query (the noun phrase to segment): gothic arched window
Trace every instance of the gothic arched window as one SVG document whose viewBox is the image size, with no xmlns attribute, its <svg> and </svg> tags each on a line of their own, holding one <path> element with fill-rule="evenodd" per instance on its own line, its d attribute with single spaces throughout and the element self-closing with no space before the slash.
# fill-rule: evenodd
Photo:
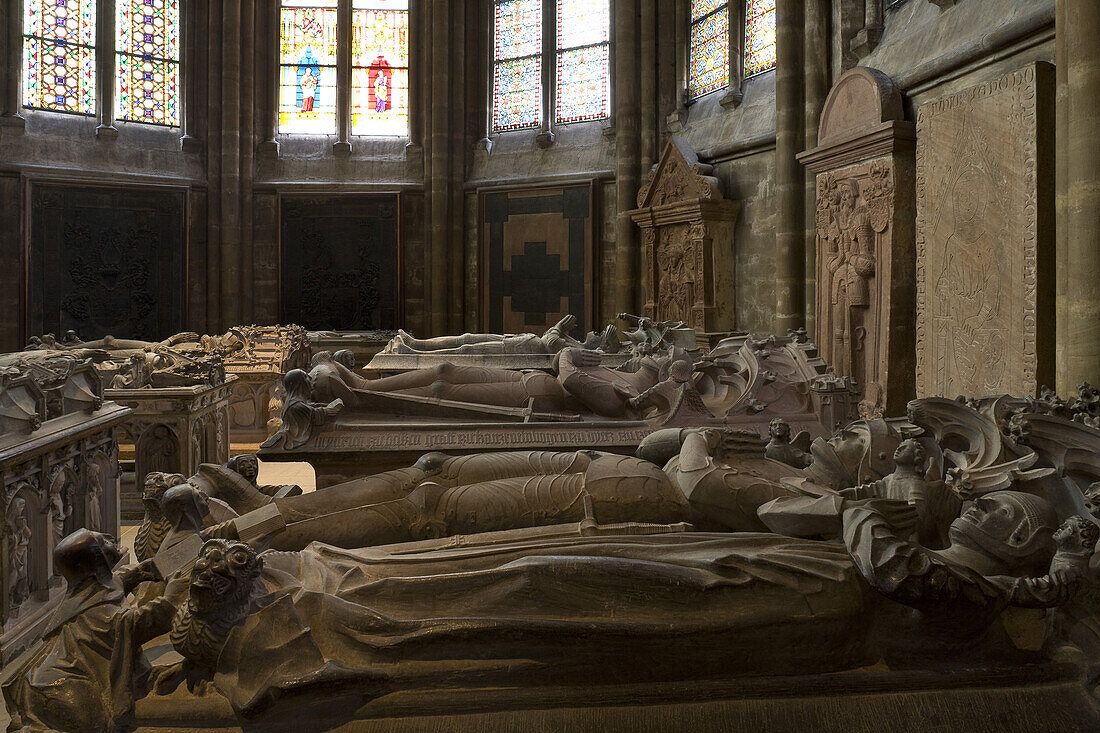
<svg viewBox="0 0 1100 733">
<path fill-rule="evenodd" d="M 346 134 L 349 122 L 352 135 L 403 136 L 408 134 L 409 116 L 408 67 L 409 63 L 408 0 L 283 0 L 280 10 L 280 63 L 278 123 L 280 133 L 335 134 Z M 350 30 L 342 25 L 341 18 L 350 19 Z M 350 94 L 339 91 L 350 86 Z"/>
<path fill-rule="evenodd" d="M 179 0 L 117 0 L 117 63 L 116 87 L 117 113 L 119 119 L 174 126 L 179 125 Z"/>
<path fill-rule="evenodd" d="M 776 64 L 776 43 L 775 0 L 745 0 L 744 69 L 744 75 L 747 77 L 773 69 Z"/>
<path fill-rule="evenodd" d="M 562 124 L 603 119 L 610 115 L 609 74 L 610 45 L 609 0 L 554 0 L 553 12 L 542 0 L 495 0 L 493 7 L 493 63 L 490 123 L 493 132 L 542 127 L 544 131 L 548 129 L 547 110 L 552 110 L 554 123 Z M 553 70 L 545 68 L 547 58 L 553 59 Z"/>
<path fill-rule="evenodd" d="M 688 88 L 688 98 L 695 99 L 729 85 L 729 3 L 721 0 L 691 0 Z"/>
<path fill-rule="evenodd" d="M 354 0 L 353 7 L 351 126 L 352 134 L 406 136 L 409 128 L 409 57 L 407 0 Z"/>
<path fill-rule="evenodd" d="M 25 69 L 23 103 L 26 107 L 94 116 L 96 109 L 96 0 L 25 0 L 23 42 Z"/>
</svg>

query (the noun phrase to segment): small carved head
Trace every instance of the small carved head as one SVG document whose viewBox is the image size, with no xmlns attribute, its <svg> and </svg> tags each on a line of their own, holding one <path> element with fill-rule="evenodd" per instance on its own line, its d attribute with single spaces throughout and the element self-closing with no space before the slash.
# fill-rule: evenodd
<svg viewBox="0 0 1100 733">
<path fill-rule="evenodd" d="M 790 443 L 791 429 L 789 424 L 781 418 L 774 418 L 769 425 L 769 436 L 778 442 L 783 443 Z"/>
<path fill-rule="evenodd" d="M 142 503 L 149 509 L 151 504 L 159 509 L 161 499 L 168 489 L 181 484 L 186 480 L 182 474 L 158 472 L 149 472 L 145 477 L 142 495 Z"/>
<path fill-rule="evenodd" d="M 952 543 L 975 549 L 1002 565 L 998 574 L 1024 575 L 1046 572 L 1054 551 L 1053 534 L 1058 525 L 1054 508 L 1047 500 L 1034 495 L 1016 491 L 996 491 L 982 496 L 974 501 L 970 508 L 951 524 L 950 535 Z"/>
<path fill-rule="evenodd" d="M 925 453 L 924 449 L 918 441 L 910 438 L 901 442 L 895 451 L 893 457 L 896 465 L 910 467 L 915 471 L 920 472 L 924 469 Z"/>
<path fill-rule="evenodd" d="M 1059 552 L 1068 552 L 1074 554 L 1092 553 L 1100 539 L 1100 526 L 1093 522 L 1079 515 L 1074 515 L 1067 519 L 1052 536 Z"/>
<path fill-rule="evenodd" d="M 348 349 L 342 349 L 337 351 L 333 355 L 333 360 L 350 370 L 355 370 L 355 357 L 352 351 Z"/>
<path fill-rule="evenodd" d="M 227 466 L 231 470 L 235 471 L 247 480 L 253 483 L 257 480 L 259 469 L 258 460 L 254 454 L 241 454 L 231 458 Z"/>
<path fill-rule="evenodd" d="M 204 544 L 193 566 L 189 594 L 189 605 L 198 613 L 205 615 L 210 614 L 227 605 L 239 603 L 248 598 L 263 567 L 263 561 L 248 544 L 220 539 L 211 539 Z"/>
<path fill-rule="evenodd" d="M 82 528 L 62 539 L 54 549 L 54 569 L 65 578 L 71 589 L 90 577 L 94 576 L 103 584 L 110 582 L 113 568 L 121 559 L 122 553 L 115 538 L 109 535 Z"/>
</svg>

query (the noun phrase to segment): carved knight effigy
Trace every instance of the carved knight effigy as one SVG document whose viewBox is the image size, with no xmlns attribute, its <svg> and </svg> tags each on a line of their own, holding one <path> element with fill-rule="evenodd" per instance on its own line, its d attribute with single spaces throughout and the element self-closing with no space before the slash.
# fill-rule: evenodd
<svg viewBox="0 0 1100 733">
<path fill-rule="evenodd" d="M 1034 690 L 1045 714 L 1093 728 L 1100 719 L 1091 697 L 1100 681 L 1096 564 L 1100 431 L 1088 424 L 1097 399 L 1085 384 L 1078 399 L 916 399 L 904 419 L 861 419 L 807 443 L 773 420 L 768 444 L 755 432 L 725 427 L 666 427 L 650 433 L 631 456 L 594 450 L 512 451 L 455 456 L 428 452 L 413 464 L 299 496 L 256 485 L 252 461 L 202 466 L 194 476 L 150 476 L 136 565 L 117 566 L 118 550 L 109 536 L 82 529 L 59 542 L 54 563 L 68 583 L 68 596 L 35 649 L 3 688 L 14 720 L 25 729 L 104 730 L 154 723 L 184 729 L 212 725 L 288 725 L 312 730 L 399 713 L 422 720 L 466 704 L 443 693 L 457 688 L 491 712 L 486 692 L 504 685 L 515 694 L 552 688 L 572 705 L 594 705 L 624 685 L 642 683 L 652 696 L 707 678 L 803 685 L 834 695 L 854 683 L 864 695 L 887 690 L 894 706 L 913 689 L 941 690 L 960 699 L 948 707 L 963 720 L 988 691 Z M 1007 713 L 994 715 L 998 730 L 1035 730 Z"/>
<path fill-rule="evenodd" d="M 679 327 L 623 314 L 637 329 L 627 334 L 632 354 L 617 366 L 606 365 L 604 351 L 568 345 L 558 350 L 552 370 L 517 370 L 442 361 L 433 366 L 370 379 L 341 363 L 340 353 L 317 352 L 309 369 L 287 372 L 281 429 L 260 448 L 264 460 L 307 460 L 316 468 L 319 487 L 362 475 L 364 465 L 379 470 L 408 464 L 429 449 L 470 453 L 488 449 L 569 447 L 579 444 L 629 454 L 648 433 L 663 427 L 739 425 L 766 434 L 769 420 L 780 416 L 812 438 L 826 433 L 855 417 L 856 395 L 848 381 L 832 376 L 804 335 L 730 337 L 702 356 L 678 346 Z M 448 351 L 472 346 L 468 335 L 432 342 Z"/>
</svg>

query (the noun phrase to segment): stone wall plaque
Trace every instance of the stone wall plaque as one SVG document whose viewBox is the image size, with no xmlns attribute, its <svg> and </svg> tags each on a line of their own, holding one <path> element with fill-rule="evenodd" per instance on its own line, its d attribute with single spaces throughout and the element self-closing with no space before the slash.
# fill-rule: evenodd
<svg viewBox="0 0 1100 733">
<path fill-rule="evenodd" d="M 920 106 L 917 119 L 917 297 L 916 370 L 918 395 L 973 396 L 1000 394 L 1033 395 L 1039 386 L 1052 380 L 1054 319 L 1053 118 L 1054 71 L 1050 64 L 1035 63 L 985 83 Z"/>
<path fill-rule="evenodd" d="M 185 198 L 182 191 L 34 184 L 31 190 L 30 254 L 27 272 L 27 332 L 63 334 L 70 329 L 82 334 L 110 334 L 118 338 L 157 339 L 182 329 L 185 294 Z"/>
<path fill-rule="evenodd" d="M 645 265 L 642 279 L 645 296 L 644 315 L 658 321 L 682 321 L 699 334 L 732 331 L 735 327 L 734 225 L 740 210 L 740 202 L 723 199 L 718 179 L 710 175 L 711 166 L 699 162 L 696 154 L 684 140 L 673 137 L 636 198 L 639 208 L 628 213 L 643 231 Z"/>
<path fill-rule="evenodd" d="M 853 377 L 861 394 L 860 411 L 864 418 L 903 415 L 906 403 L 915 396 L 913 377 L 914 239 L 913 169 L 914 125 L 903 120 L 901 96 L 891 79 L 877 70 L 859 67 L 844 74 L 832 88 L 824 106 L 819 129 L 820 145 L 798 157 L 816 176 L 816 266 L 815 339 L 825 360 L 837 374 Z"/>
<path fill-rule="evenodd" d="M 594 328 L 596 307 L 594 239 L 594 188 L 591 184 L 481 192 L 481 298 L 483 327 L 490 333 L 540 333 L 568 314 L 575 316 L 579 327 L 575 337 Z"/>
<path fill-rule="evenodd" d="M 308 329 L 363 330 L 396 328 L 400 324 L 401 314 L 398 195 L 287 196 L 282 198 L 280 218 L 281 282 L 281 322 L 299 324 Z"/>
</svg>

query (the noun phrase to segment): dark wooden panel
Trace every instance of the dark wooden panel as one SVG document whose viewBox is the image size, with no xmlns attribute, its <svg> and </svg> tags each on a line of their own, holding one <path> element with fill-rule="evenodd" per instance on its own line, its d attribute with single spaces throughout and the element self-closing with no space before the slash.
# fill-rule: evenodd
<svg viewBox="0 0 1100 733">
<path fill-rule="evenodd" d="M 313 330 L 393 329 L 399 324 L 398 231 L 398 200 L 396 195 L 365 195 L 361 196 L 287 196 L 282 199 L 280 235 L 281 259 L 281 323 L 296 323 Z"/>
<path fill-rule="evenodd" d="M 73 186 L 37 184 L 32 187 L 30 253 L 28 268 L 28 332 L 62 334 L 71 329 L 87 340 L 108 334 L 122 338 L 160 340 L 183 329 L 185 294 L 184 256 L 185 194 L 177 190 Z"/>
</svg>

